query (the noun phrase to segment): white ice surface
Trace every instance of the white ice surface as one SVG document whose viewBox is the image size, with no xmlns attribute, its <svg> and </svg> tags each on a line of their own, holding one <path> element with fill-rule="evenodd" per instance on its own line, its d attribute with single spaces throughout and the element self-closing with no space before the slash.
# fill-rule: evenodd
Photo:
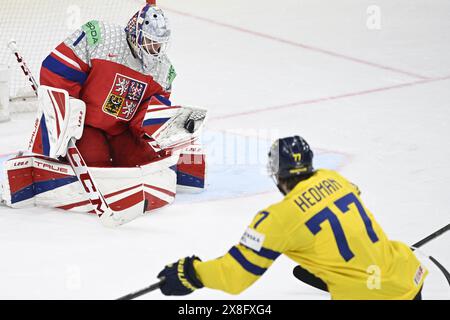
<svg viewBox="0 0 450 320">
<path fill-rule="evenodd" d="M 0 207 L 0 299 L 113 299 L 151 284 L 165 264 L 194 253 L 205 260 L 220 256 L 236 243 L 255 213 L 281 198 L 275 186 L 261 172 L 264 159 L 258 159 L 257 164 L 236 160 L 236 154 L 219 139 L 207 139 L 215 136 L 238 136 L 237 142 L 260 133 L 258 153 L 264 154 L 271 138 L 295 134 L 303 135 L 317 152 L 318 164 L 337 169 L 360 187 L 363 199 L 390 238 L 412 244 L 450 222 L 450 198 L 447 188 L 450 184 L 450 32 L 450 2 L 443 0 L 428 1 L 424 0 L 375 1 L 381 12 L 381 30 L 367 29 L 367 9 L 374 2 L 363 0 L 321 1 L 313 0 L 285 0 L 281 1 L 253 0 L 202 1 L 158 0 L 171 20 L 173 35 L 170 56 L 177 70 L 172 99 L 177 104 L 197 105 L 209 109 L 210 117 L 205 134 L 214 160 L 210 165 L 209 191 L 199 195 L 182 195 L 170 206 L 115 230 L 102 228 L 96 217 L 40 208 L 17 210 Z M 302 284 L 290 275 L 295 263 L 281 256 L 258 282 L 238 297 L 207 289 L 199 290 L 186 299 L 329 299 L 328 295 Z M 12 122 L 0 124 L 0 155 L 25 148 L 33 120 L 30 114 L 13 115 Z M 450 290 L 442 274 L 429 261 L 423 259 L 430 271 L 423 292 L 424 299 L 450 299 Z M 446 233 L 422 248 L 450 269 L 450 234 Z M 160 292 L 152 292 L 143 299 L 167 299 Z"/>
</svg>

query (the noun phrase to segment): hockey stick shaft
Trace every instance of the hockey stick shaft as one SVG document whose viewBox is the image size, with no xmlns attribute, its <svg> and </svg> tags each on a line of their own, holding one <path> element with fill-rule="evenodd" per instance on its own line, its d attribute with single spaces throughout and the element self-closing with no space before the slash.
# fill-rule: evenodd
<svg viewBox="0 0 450 320">
<path fill-rule="evenodd" d="M 427 254 L 420 250 L 416 247 L 411 246 L 411 248 L 414 252 L 416 250 L 421 253 L 434 263 L 439 270 L 443 273 L 450 287 L 450 272 L 440 263 L 433 257 Z"/>
<path fill-rule="evenodd" d="M 71 139 L 68 145 L 67 158 L 78 179 L 89 198 L 90 203 L 92 204 L 97 215 L 100 218 L 103 225 L 110 227 L 116 226 L 121 224 L 119 220 L 115 219 L 119 214 L 111 210 L 105 199 L 96 184 L 75 143 L 76 143 L 75 139 Z"/>
<path fill-rule="evenodd" d="M 131 300 L 138 297 L 155 290 L 160 288 L 160 287 L 163 283 L 165 280 L 164 276 L 163 278 L 161 278 L 159 282 L 153 284 L 145 288 L 140 290 L 126 295 L 117 299 L 118 300 Z"/>
<path fill-rule="evenodd" d="M 447 224 L 447 225 L 421 240 L 410 247 L 413 251 L 419 248 L 425 244 L 443 234 L 447 231 L 450 230 L 450 224 Z M 436 266 L 444 275 L 450 287 L 450 273 L 442 264 L 437 261 L 434 257 L 426 255 Z"/>
<path fill-rule="evenodd" d="M 117 299 L 118 300 L 129 300 L 133 299 L 160 288 L 165 279 L 163 277 L 160 281 L 138 291 L 126 295 Z M 441 235 L 449 229 L 450 224 L 446 226 L 435 232 L 429 236 L 421 240 L 411 247 L 413 250 L 435 238 Z M 450 274 L 436 259 L 429 255 L 429 259 L 442 271 L 450 286 Z"/>
<path fill-rule="evenodd" d="M 91 204 L 92 204 L 97 215 L 101 220 L 102 224 L 109 227 L 117 226 L 123 224 L 125 221 L 121 219 L 120 214 L 111 210 L 93 178 L 88 167 L 85 163 L 75 143 L 75 139 L 70 139 L 68 147 L 68 155 L 67 157 L 71 166 L 87 195 Z M 24 60 L 18 51 L 16 42 L 12 40 L 8 44 L 8 46 L 16 57 L 17 61 L 20 65 L 23 72 L 28 78 L 36 95 L 39 95 L 37 90 L 39 86 Z"/>
<path fill-rule="evenodd" d="M 441 271 L 444 275 L 450 287 L 450 274 L 448 270 L 433 257 L 431 256 L 429 256 L 429 258 Z"/>
<path fill-rule="evenodd" d="M 440 229 L 428 236 L 423 239 L 412 245 L 412 247 L 417 248 L 419 248 L 430 241 L 441 235 L 447 231 L 450 230 L 450 224 L 447 224 L 447 225 Z"/>
</svg>

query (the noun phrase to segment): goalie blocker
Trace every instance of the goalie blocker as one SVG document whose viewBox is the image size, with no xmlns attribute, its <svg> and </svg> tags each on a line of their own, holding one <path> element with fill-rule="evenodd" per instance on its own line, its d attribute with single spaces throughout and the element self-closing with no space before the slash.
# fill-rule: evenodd
<svg viewBox="0 0 450 320">
<path fill-rule="evenodd" d="M 80 183 L 75 183 L 77 178 L 71 166 L 63 160 L 67 150 L 68 141 L 73 138 L 78 139 L 82 136 L 85 108 L 83 101 L 69 97 L 66 91 L 41 85 L 39 89 L 39 107 L 32 135 L 29 144 L 29 154 L 5 161 L 2 194 L 2 201 L 13 208 L 18 208 L 34 205 L 86 212 L 94 212 L 91 204 Z M 176 112 L 155 130 L 146 130 L 151 147 L 159 149 L 164 156 L 156 159 L 150 163 L 136 167 L 118 168 L 109 168 L 90 167 L 91 172 L 111 209 L 119 211 L 144 205 L 144 213 L 172 203 L 177 191 L 202 191 L 205 186 L 205 155 L 201 146 L 194 144 L 204 123 L 206 111 L 200 109 L 179 107 L 169 107 Z M 187 118 L 195 121 L 194 130 L 187 130 L 184 126 Z M 195 110 L 200 110 L 200 118 L 193 116 Z M 148 124 L 149 117 L 143 120 Z M 155 107 L 150 104 L 149 109 Z"/>
</svg>

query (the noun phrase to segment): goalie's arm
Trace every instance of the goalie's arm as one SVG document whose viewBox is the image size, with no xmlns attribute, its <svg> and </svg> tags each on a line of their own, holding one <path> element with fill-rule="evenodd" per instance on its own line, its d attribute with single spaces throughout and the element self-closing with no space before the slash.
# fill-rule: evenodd
<svg viewBox="0 0 450 320">
<path fill-rule="evenodd" d="M 150 138 L 154 132 L 158 130 L 171 116 L 171 111 L 173 108 L 169 99 L 169 94 L 165 92 L 161 92 L 144 99 L 136 113 L 130 122 L 130 129 L 134 136 L 146 140 L 151 140 Z"/>
</svg>

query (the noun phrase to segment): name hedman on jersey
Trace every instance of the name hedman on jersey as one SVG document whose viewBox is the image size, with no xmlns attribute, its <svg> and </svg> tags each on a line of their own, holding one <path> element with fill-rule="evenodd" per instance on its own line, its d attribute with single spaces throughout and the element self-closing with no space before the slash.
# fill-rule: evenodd
<svg viewBox="0 0 450 320">
<path fill-rule="evenodd" d="M 296 197 L 294 201 L 297 205 L 303 212 L 316 204 L 324 199 L 328 196 L 341 189 L 342 185 L 337 182 L 336 180 L 332 179 L 327 179 L 320 182 L 320 183 L 310 188 Z"/>
</svg>

